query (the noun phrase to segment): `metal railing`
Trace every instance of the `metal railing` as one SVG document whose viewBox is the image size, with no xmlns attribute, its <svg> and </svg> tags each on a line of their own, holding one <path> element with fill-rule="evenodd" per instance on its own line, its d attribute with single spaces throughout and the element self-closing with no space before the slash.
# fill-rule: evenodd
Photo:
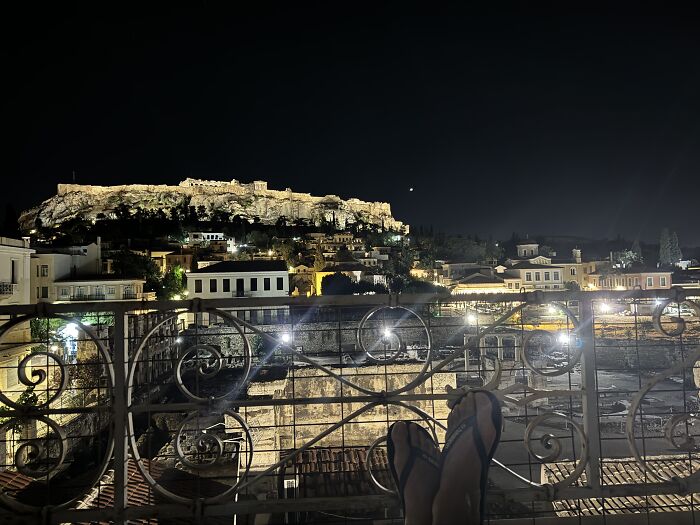
<svg viewBox="0 0 700 525">
<path fill-rule="evenodd" d="M 102 301 L 106 300 L 105 294 L 77 294 L 70 296 L 70 301 Z"/>
<path fill-rule="evenodd" d="M 272 523 L 306 523 L 369 519 L 400 522 L 400 506 L 387 470 L 385 444 L 388 426 L 397 419 L 415 419 L 444 443 L 449 401 L 472 387 L 491 389 L 502 402 L 505 422 L 502 441 L 491 469 L 487 516 L 496 521 L 542 523 L 558 520 L 624 522 L 665 522 L 671 512 L 676 523 L 692 522 L 700 485 L 699 406 L 700 306 L 682 290 L 639 292 L 553 292 L 445 297 L 421 295 L 171 301 L 146 303 L 54 304 L 0 307 L 0 314 L 14 314 L 2 336 L 31 322 L 32 338 L 17 355 L 17 345 L 2 345 L 0 367 L 7 386 L 0 394 L 2 425 L 0 429 L 0 516 L 10 520 L 22 516 L 51 523 L 191 517 L 194 523 L 216 516 L 267 514 Z M 255 308 L 284 310 L 289 324 L 260 325 L 246 321 Z"/>
<path fill-rule="evenodd" d="M 0 282 L 0 295 L 13 295 L 17 293 L 18 289 L 18 285 L 13 283 L 7 282 Z"/>
</svg>

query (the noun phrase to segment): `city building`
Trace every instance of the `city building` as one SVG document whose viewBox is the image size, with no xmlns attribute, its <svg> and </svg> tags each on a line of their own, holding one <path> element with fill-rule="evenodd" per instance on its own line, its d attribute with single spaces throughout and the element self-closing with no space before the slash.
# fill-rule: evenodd
<svg viewBox="0 0 700 525">
<path fill-rule="evenodd" d="M 29 304 L 31 295 L 30 272 L 30 258 L 34 250 L 29 248 L 29 238 L 15 239 L 0 236 L 0 305 L 8 305 Z M 31 345 L 26 343 L 31 340 L 29 322 L 25 322 L 16 326 L 5 333 L 0 341 L 0 390 L 12 399 L 16 399 L 24 390 L 25 386 L 19 383 L 18 372 L 19 363 L 30 350 Z M 11 317 L 5 315 L 0 317 L 0 325 L 5 324 Z M 31 365 L 26 369 L 31 375 Z"/>
<path fill-rule="evenodd" d="M 90 276 L 86 275 L 77 277 L 69 277 L 55 280 L 49 293 L 48 302 L 102 301 L 119 301 L 156 300 L 155 292 L 144 292 L 145 280 L 140 278 L 116 277 L 109 275 L 100 275 Z M 37 301 L 46 301 L 43 297 Z"/>
<path fill-rule="evenodd" d="M 212 264 L 203 268 L 199 268 L 187 274 L 187 286 L 190 298 L 272 297 L 283 297 L 289 295 L 289 275 L 286 263 L 281 260 L 258 260 L 254 261 L 225 261 Z"/>
<path fill-rule="evenodd" d="M 609 268 L 602 271 L 597 271 L 589 276 L 589 281 L 587 285 L 587 289 L 592 290 L 630 290 L 635 289 L 650 290 L 655 289 L 660 290 L 672 288 L 672 272 L 663 270 L 631 268 L 627 269 L 621 268 Z"/>
</svg>

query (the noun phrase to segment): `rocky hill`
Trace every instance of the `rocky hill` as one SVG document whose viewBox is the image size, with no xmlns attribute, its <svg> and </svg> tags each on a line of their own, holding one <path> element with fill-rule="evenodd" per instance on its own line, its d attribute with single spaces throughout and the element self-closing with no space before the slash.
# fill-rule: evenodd
<svg viewBox="0 0 700 525">
<path fill-rule="evenodd" d="M 181 205 L 204 207 L 206 219 L 217 209 L 251 219 L 258 216 L 265 225 L 275 223 L 282 215 L 289 220 L 304 219 L 316 224 L 335 220 L 340 229 L 360 221 L 397 232 L 408 232 L 408 226 L 393 218 L 389 204 L 384 202 L 368 202 L 353 198 L 344 200 L 335 195 L 313 196 L 308 193 L 294 192 L 290 189 L 280 190 L 268 189 L 266 181 L 247 183 L 187 179 L 176 186 L 164 185 L 140 185 L 100 186 L 68 184 L 59 184 L 57 195 L 48 199 L 39 205 L 23 212 L 20 217 L 20 224 L 23 230 L 27 231 L 38 226 L 56 226 L 68 220 L 78 217 L 93 221 L 99 216 L 112 217 L 117 207 L 122 203 L 132 209 L 140 208 L 151 211 L 161 209 L 167 212 L 171 208 Z"/>
</svg>

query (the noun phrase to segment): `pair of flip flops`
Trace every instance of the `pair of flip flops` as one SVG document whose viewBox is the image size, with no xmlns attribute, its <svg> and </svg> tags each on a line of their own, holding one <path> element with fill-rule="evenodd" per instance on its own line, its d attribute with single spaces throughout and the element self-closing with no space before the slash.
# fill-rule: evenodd
<svg viewBox="0 0 700 525">
<path fill-rule="evenodd" d="M 473 438 L 481 465 L 480 478 L 480 519 L 483 523 L 485 508 L 485 498 L 490 464 L 501 437 L 502 417 L 500 403 L 493 393 L 482 389 L 469 391 L 473 393 L 485 393 L 491 402 L 491 419 L 496 431 L 496 436 L 493 443 L 487 452 L 478 424 L 477 413 L 463 420 L 455 428 L 449 429 L 447 439 L 441 455 L 441 461 L 433 457 L 411 442 L 410 430 L 407 434 L 409 449 L 409 457 L 400 474 L 396 471 L 394 461 L 396 448 L 391 437 L 394 424 L 390 427 L 387 438 L 387 446 L 389 463 L 392 475 L 397 486 L 405 516 L 405 510 L 404 489 L 417 459 L 419 459 L 439 470 L 448 457 L 450 450 L 464 433 L 473 428 Z M 422 427 L 410 421 L 405 421 L 406 426 L 413 425 L 432 441 L 433 437 Z M 463 399 L 459 399 L 454 406 L 458 405 Z"/>
</svg>

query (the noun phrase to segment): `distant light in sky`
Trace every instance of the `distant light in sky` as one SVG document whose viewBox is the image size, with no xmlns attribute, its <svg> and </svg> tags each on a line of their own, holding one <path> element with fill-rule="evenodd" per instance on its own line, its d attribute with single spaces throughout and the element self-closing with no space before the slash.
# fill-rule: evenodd
<svg viewBox="0 0 700 525">
<path fill-rule="evenodd" d="M 409 189 L 409 192 L 413 192 L 414 190 L 413 186 L 412 188 L 411 186 Z"/>
</svg>

